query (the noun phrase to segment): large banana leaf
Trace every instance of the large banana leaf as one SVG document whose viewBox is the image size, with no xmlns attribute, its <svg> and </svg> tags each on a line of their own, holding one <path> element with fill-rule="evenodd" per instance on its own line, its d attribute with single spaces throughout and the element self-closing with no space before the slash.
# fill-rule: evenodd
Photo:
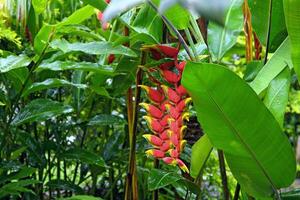
<svg viewBox="0 0 300 200">
<path fill-rule="evenodd" d="M 228 69 L 218 65 L 213 64 L 189 62 L 185 69 L 182 82 L 192 97 L 196 110 L 202 126 L 213 146 L 224 151 L 227 162 L 233 174 L 246 192 L 255 197 L 266 197 L 277 193 L 277 189 L 288 186 L 294 180 L 296 168 L 295 157 L 292 149 L 286 136 L 283 134 L 279 125 L 273 116 L 251 88 L 240 78 Z"/>
</svg>

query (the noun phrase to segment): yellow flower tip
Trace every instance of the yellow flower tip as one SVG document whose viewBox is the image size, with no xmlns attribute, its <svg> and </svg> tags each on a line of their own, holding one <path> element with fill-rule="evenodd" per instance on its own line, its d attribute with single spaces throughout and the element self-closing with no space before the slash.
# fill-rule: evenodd
<svg viewBox="0 0 300 200">
<path fill-rule="evenodd" d="M 168 130 L 167 129 L 167 134 L 169 138 L 172 136 L 173 132 L 174 131 Z"/>
<path fill-rule="evenodd" d="M 143 107 L 144 109 L 148 111 L 149 109 L 149 104 L 145 103 L 139 103 L 139 106 Z"/>
<path fill-rule="evenodd" d="M 189 169 L 185 166 L 187 165 L 182 165 L 184 166 L 180 166 L 181 170 L 184 172 L 189 174 Z"/>
<path fill-rule="evenodd" d="M 151 139 L 151 136 L 153 135 L 149 134 L 144 134 L 143 137 L 148 141 L 152 140 Z"/>
<path fill-rule="evenodd" d="M 148 150 L 144 153 L 149 157 L 153 156 L 153 150 L 149 149 L 151 150 Z"/>
<path fill-rule="evenodd" d="M 186 140 L 181 140 L 180 143 L 180 150 L 181 152 L 184 148 L 187 142 Z"/>
<path fill-rule="evenodd" d="M 169 126 L 173 121 L 174 123 L 175 119 L 171 118 L 168 118 L 167 121 Z"/>
<path fill-rule="evenodd" d="M 182 119 L 188 121 L 189 121 L 190 114 L 188 112 L 184 112 L 182 116 Z"/>
<path fill-rule="evenodd" d="M 180 128 L 181 139 L 183 136 L 184 131 L 187 129 L 187 126 L 185 125 Z"/>
<path fill-rule="evenodd" d="M 191 102 L 193 100 L 191 99 L 193 98 L 189 97 L 185 99 L 185 104 L 187 104 Z"/>
<path fill-rule="evenodd" d="M 169 110 L 170 112 L 171 104 L 167 103 L 166 103 L 165 106 L 168 112 Z"/>
<path fill-rule="evenodd" d="M 137 86 L 143 89 L 148 93 L 150 90 L 148 86 L 143 85 L 139 85 Z"/>
<path fill-rule="evenodd" d="M 163 90 L 166 95 L 168 94 L 168 91 L 169 87 L 165 85 L 161 85 L 161 86 Z"/>
</svg>

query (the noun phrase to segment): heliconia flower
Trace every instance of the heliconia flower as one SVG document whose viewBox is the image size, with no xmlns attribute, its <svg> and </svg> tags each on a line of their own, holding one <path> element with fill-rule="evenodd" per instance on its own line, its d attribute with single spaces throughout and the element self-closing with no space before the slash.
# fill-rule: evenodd
<svg viewBox="0 0 300 200">
<path fill-rule="evenodd" d="M 168 61 L 156 67 L 148 70 L 149 81 L 158 86 L 157 89 L 142 85 L 138 86 L 145 90 L 149 99 L 151 104 L 143 103 L 139 104 L 146 109 L 147 114 L 144 118 L 153 134 L 146 134 L 144 136 L 153 147 L 153 149 L 146 151 L 146 154 L 155 158 L 163 160 L 166 164 L 173 165 L 177 165 L 185 172 L 189 171 L 184 162 L 179 159 L 187 140 L 182 140 L 187 126 L 183 124 L 188 121 L 189 115 L 187 111 L 188 105 L 191 100 L 185 88 L 180 83 L 182 77 L 182 73 L 186 64 L 186 61 L 181 62 L 177 60 L 179 49 L 164 45 L 150 45 L 148 46 L 144 46 L 140 49 L 150 52 L 155 60 L 159 60 L 163 58 L 171 58 L 173 61 Z M 150 74 L 158 71 L 161 73 L 161 77 L 170 85 L 168 86 L 164 85 L 157 77 Z"/>
<path fill-rule="evenodd" d="M 179 95 L 183 96 L 187 95 L 187 91 L 186 90 L 183 86 L 184 85 L 179 85 L 181 86 L 176 87 L 176 91 Z"/>
<path fill-rule="evenodd" d="M 111 0 L 105 0 L 107 4 L 109 4 Z"/>
<path fill-rule="evenodd" d="M 164 130 L 164 127 L 161 126 L 160 122 L 156 119 L 153 118 L 149 116 L 144 116 L 143 118 L 147 121 L 149 128 L 153 131 L 151 132 L 160 133 Z"/>
<path fill-rule="evenodd" d="M 154 146 L 160 146 L 162 145 L 164 141 L 160 138 L 154 135 L 150 134 L 145 134 L 142 136 Z"/>
<path fill-rule="evenodd" d="M 171 157 L 165 157 L 162 159 L 166 164 L 173 165 L 175 166 L 177 163 L 176 159 L 175 159 Z"/>
<path fill-rule="evenodd" d="M 161 158 L 165 157 L 165 152 L 155 149 L 152 149 L 148 150 L 145 152 L 147 156 L 152 156 L 156 158 Z"/>
<path fill-rule="evenodd" d="M 158 67 L 162 70 L 168 70 L 175 65 L 174 61 L 169 61 L 171 62 L 167 62 L 159 65 Z"/>
<path fill-rule="evenodd" d="M 139 105 L 143 107 L 147 112 L 150 116 L 158 119 L 162 118 L 164 114 L 160 109 L 153 105 L 145 103 L 140 103 Z"/>
<path fill-rule="evenodd" d="M 181 160 L 177 158 L 176 161 L 178 165 L 184 172 L 189 173 L 189 171 L 187 167 L 182 160 Z"/>
<path fill-rule="evenodd" d="M 161 103 L 164 99 L 164 94 L 159 90 L 154 89 L 150 87 L 144 85 L 140 85 L 138 86 L 145 90 L 150 100 L 156 103 Z"/>
<path fill-rule="evenodd" d="M 164 45 L 156 45 L 156 46 L 162 53 L 168 57 L 172 58 L 176 58 L 179 52 L 180 51 L 176 48 Z"/>
<path fill-rule="evenodd" d="M 108 57 L 108 64 L 109 64 L 113 63 L 115 59 L 115 55 L 114 54 L 110 54 Z"/>
<path fill-rule="evenodd" d="M 181 78 L 181 76 L 179 73 L 178 75 L 175 73 L 169 70 L 162 70 L 162 75 L 165 80 L 171 84 L 175 84 L 179 82 Z"/>
<path fill-rule="evenodd" d="M 177 104 L 181 99 L 181 98 L 174 90 L 167 86 L 163 85 L 160 87 L 162 87 L 166 97 L 172 102 L 175 104 Z"/>
<path fill-rule="evenodd" d="M 178 70 L 182 72 L 184 69 L 186 65 L 186 61 L 183 61 L 179 63 L 180 64 L 175 65 Z"/>
</svg>

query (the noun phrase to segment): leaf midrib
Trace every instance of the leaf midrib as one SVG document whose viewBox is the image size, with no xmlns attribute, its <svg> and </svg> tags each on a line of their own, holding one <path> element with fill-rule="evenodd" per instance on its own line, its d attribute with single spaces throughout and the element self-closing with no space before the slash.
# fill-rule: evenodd
<svg viewBox="0 0 300 200">
<path fill-rule="evenodd" d="M 213 102 L 216 106 L 223 119 L 226 121 L 229 126 L 230 129 L 233 130 L 233 131 L 243 145 L 262 171 L 271 185 L 272 188 L 275 193 L 277 193 L 277 190 L 275 185 L 270 177 L 267 173 L 267 172 L 264 168 L 260 163 L 256 157 L 254 152 L 252 150 L 242 138 L 239 133 L 239 132 L 234 126 L 230 119 L 226 116 L 222 109 L 217 102 L 213 97 L 212 93 L 207 89 L 206 90 L 208 96 Z M 208 88 L 204 81 L 200 78 L 198 80 L 202 82 L 203 85 L 207 88 Z"/>
</svg>

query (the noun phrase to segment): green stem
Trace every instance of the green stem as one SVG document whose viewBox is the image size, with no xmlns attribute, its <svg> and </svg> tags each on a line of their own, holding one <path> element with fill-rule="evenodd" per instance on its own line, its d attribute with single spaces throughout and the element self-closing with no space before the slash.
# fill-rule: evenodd
<svg viewBox="0 0 300 200">
<path fill-rule="evenodd" d="M 273 0 L 270 0 L 269 7 L 269 14 L 268 25 L 268 29 L 266 41 L 266 51 L 264 60 L 264 64 L 266 64 L 268 60 L 268 55 L 270 43 L 271 26 L 272 16 L 272 8 Z"/>
<path fill-rule="evenodd" d="M 191 47 L 193 54 L 193 60 L 199 61 L 197 54 L 197 51 L 191 35 L 188 29 L 186 29 L 184 30 L 187 38 Z"/>
<path fill-rule="evenodd" d="M 190 20 L 192 27 L 192 29 L 196 32 L 195 37 L 199 39 L 201 43 L 202 45 L 202 43 L 205 44 L 205 42 L 203 38 L 202 34 L 198 25 L 196 21 L 193 16 L 190 15 Z"/>
<path fill-rule="evenodd" d="M 219 164 L 222 181 L 223 189 L 224 200 L 229 200 L 230 198 L 230 193 L 228 187 L 227 177 L 226 172 L 225 161 L 223 151 L 219 150 L 218 149 Z"/>
</svg>

